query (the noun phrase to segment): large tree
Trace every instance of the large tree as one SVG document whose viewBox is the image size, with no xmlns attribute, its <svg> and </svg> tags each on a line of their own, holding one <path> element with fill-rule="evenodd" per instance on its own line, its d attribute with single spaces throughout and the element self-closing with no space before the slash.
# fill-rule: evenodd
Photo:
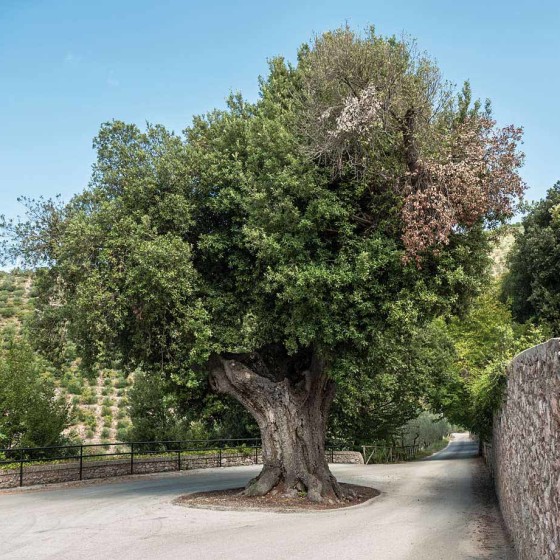
<svg viewBox="0 0 560 560">
<path fill-rule="evenodd" d="M 460 311 L 477 291 L 487 263 L 484 227 L 509 216 L 524 187 L 516 171 L 522 161 L 516 147 L 521 132 L 516 128 L 497 129 L 488 112 L 471 101 L 468 87 L 457 97 L 443 81 L 436 66 L 409 42 L 379 37 L 372 30 L 362 37 L 345 28 L 321 36 L 301 48 L 296 65 L 274 58 L 255 104 L 234 95 L 225 108 L 196 118 L 181 138 L 156 125 L 143 131 L 118 121 L 104 125 L 95 141 L 98 156 L 90 187 L 64 207 L 51 203 L 31 205 L 29 221 L 16 227 L 19 254 L 46 266 L 42 275 L 45 326 L 62 319 L 86 361 L 119 354 L 125 363 L 154 375 L 169 375 L 197 396 L 209 388 L 237 399 L 256 419 L 263 439 L 263 470 L 246 488 L 247 495 L 261 495 L 272 490 L 289 494 L 304 491 L 311 500 L 342 500 L 343 491 L 329 471 L 323 448 L 327 421 L 336 386 L 357 388 L 383 357 L 391 369 L 390 340 L 402 346 L 436 315 Z M 395 370 L 406 376 L 406 366 Z"/>
</svg>

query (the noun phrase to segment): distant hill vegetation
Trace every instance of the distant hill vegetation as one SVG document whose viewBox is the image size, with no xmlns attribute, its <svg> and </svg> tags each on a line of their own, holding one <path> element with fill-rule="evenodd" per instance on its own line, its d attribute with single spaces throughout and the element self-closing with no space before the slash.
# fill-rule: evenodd
<svg viewBox="0 0 560 560">
<path fill-rule="evenodd" d="M 520 232 L 522 228 L 521 224 L 512 224 L 503 226 L 491 234 L 494 244 L 493 250 L 491 255 L 492 263 L 492 276 L 495 278 L 501 278 L 507 271 L 507 261 L 508 255 L 512 249 L 515 240 L 516 234 Z"/>
<path fill-rule="evenodd" d="M 128 434 L 131 424 L 128 412 L 127 393 L 132 380 L 119 370 L 102 368 L 94 372 L 85 372 L 80 366 L 80 360 L 76 358 L 66 365 L 57 367 L 45 364 L 43 376 L 55 384 L 57 394 L 64 397 L 70 407 L 70 425 L 64 432 L 69 439 L 78 439 L 86 443 L 98 443 L 128 439 Z M 15 270 L 8 272 L 0 272 L 0 330 L 4 346 L 15 337 L 25 336 L 27 322 L 34 309 L 35 294 L 32 273 Z"/>
</svg>

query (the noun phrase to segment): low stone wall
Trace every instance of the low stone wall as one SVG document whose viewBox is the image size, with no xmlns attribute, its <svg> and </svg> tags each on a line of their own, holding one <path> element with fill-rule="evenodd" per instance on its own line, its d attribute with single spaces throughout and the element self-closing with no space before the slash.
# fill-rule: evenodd
<svg viewBox="0 0 560 560">
<path fill-rule="evenodd" d="M 332 463 L 360 464 L 364 464 L 364 459 L 362 453 L 353 451 L 334 451 L 334 453 L 328 453 L 327 459 Z"/>
<path fill-rule="evenodd" d="M 226 467 L 262 464 L 262 456 L 259 450 L 256 458 L 253 453 L 249 455 L 227 453 L 206 455 L 193 455 L 181 454 L 180 465 L 178 456 L 158 457 L 135 457 L 132 466 L 130 459 L 102 460 L 83 460 L 81 477 L 79 460 L 71 460 L 66 462 L 54 464 L 49 463 L 24 465 L 22 480 L 24 486 L 47 484 L 102 478 L 108 478 L 136 474 L 140 474 L 220 467 Z M 335 463 L 342 463 L 363 464 L 363 458 L 361 453 L 349 451 L 328 452 L 328 461 Z M 8 470 L 0 470 L 0 488 L 13 488 L 20 485 L 20 468 Z"/>
<path fill-rule="evenodd" d="M 547 342 L 529 349 L 515 357 L 508 369 L 507 390 L 501 410 L 494 416 L 493 447 L 487 450 L 487 459 L 491 464 L 501 508 L 505 522 L 519 553 L 520 560 L 560 560 L 560 339 L 552 339 Z"/>
<path fill-rule="evenodd" d="M 255 464 L 255 456 L 223 453 L 220 458 L 220 454 L 205 455 L 192 455 L 182 454 L 180 464 L 178 456 L 158 457 L 135 457 L 132 466 L 130 459 L 100 460 L 90 460 L 84 459 L 82 466 L 82 475 L 80 479 L 80 462 L 76 460 L 55 464 L 49 463 L 24 465 L 22 476 L 23 486 L 27 486 L 84 480 L 98 478 L 108 478 L 128 475 L 175 471 L 182 470 L 249 465 Z M 0 488 L 12 488 L 20 485 L 20 468 L 8 470 L 0 470 Z M 262 462 L 260 451 L 256 458 L 258 463 Z"/>
</svg>

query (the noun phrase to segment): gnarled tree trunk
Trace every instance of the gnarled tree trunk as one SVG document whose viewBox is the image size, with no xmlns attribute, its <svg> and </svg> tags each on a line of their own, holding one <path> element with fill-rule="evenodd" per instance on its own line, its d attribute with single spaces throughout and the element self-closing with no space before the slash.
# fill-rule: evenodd
<svg viewBox="0 0 560 560">
<path fill-rule="evenodd" d="M 325 454 L 325 438 L 328 413 L 334 396 L 334 382 L 327 377 L 324 362 L 315 356 L 311 359 L 310 367 L 298 373 L 284 374 L 285 368 L 275 368 L 274 375 L 258 354 L 214 355 L 210 361 L 210 382 L 214 390 L 235 397 L 253 416 L 259 425 L 262 441 L 263 468 L 260 474 L 248 483 L 244 493 L 251 496 L 261 496 L 270 492 L 291 496 L 304 492 L 311 501 L 338 501 L 344 497 L 344 492 L 329 469 Z"/>
</svg>

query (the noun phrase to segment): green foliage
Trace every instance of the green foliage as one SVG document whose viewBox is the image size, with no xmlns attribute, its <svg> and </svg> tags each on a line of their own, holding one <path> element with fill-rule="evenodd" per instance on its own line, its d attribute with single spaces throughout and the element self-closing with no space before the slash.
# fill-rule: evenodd
<svg viewBox="0 0 560 560">
<path fill-rule="evenodd" d="M 386 331 L 379 335 L 370 355 L 371 359 L 363 369 L 349 369 L 352 365 L 344 365 L 347 375 L 339 383 L 339 391 L 334 404 L 330 427 L 330 439 L 340 439 L 358 444 L 366 444 L 374 441 L 389 440 L 396 435 L 404 424 L 417 417 L 422 408 L 429 408 L 439 413 L 445 411 L 458 397 L 457 392 L 458 386 L 453 370 L 455 354 L 452 342 L 438 323 L 433 323 L 420 330 L 409 330 L 404 324 L 400 330 Z"/>
<path fill-rule="evenodd" d="M 128 434 L 133 440 L 175 440 L 242 437 L 255 437 L 258 433 L 254 422 L 245 410 L 235 402 L 219 398 L 213 395 L 206 395 L 196 407 L 197 400 L 192 398 L 192 393 L 171 380 L 137 371 L 130 395 L 130 417 L 133 425 Z"/>
<path fill-rule="evenodd" d="M 117 436 L 116 434 L 117 441 L 122 441 L 120 442 L 132 440 L 129 436 L 129 431 L 128 427 L 117 428 Z"/>
<path fill-rule="evenodd" d="M 16 313 L 16 309 L 14 307 L 10 306 L 8 307 L 4 307 L 0 308 L 0 315 L 4 318 L 9 318 L 14 317 Z"/>
<path fill-rule="evenodd" d="M 499 299 L 499 286 L 494 283 L 476 300 L 471 310 L 463 317 L 452 320 L 446 327 L 449 334 L 454 341 L 457 357 L 455 364 L 455 373 L 462 386 L 462 390 L 456 393 L 464 395 L 461 400 L 447 407 L 445 412 L 451 420 L 470 429 L 484 440 L 488 440 L 491 435 L 493 413 L 500 405 L 506 380 L 506 366 L 514 356 L 525 349 L 542 342 L 548 337 L 547 329 L 536 327 L 530 323 L 518 324 L 513 321 L 509 309 Z"/>
<path fill-rule="evenodd" d="M 560 336 L 560 180 L 548 192 L 546 198 L 533 205 L 522 223 L 522 231 L 517 236 L 509 261 L 509 272 L 506 277 L 502 297 L 510 302 L 512 314 L 517 321 L 523 322 L 534 319 L 537 323 L 544 323 L 549 326 L 554 336 Z"/>
<path fill-rule="evenodd" d="M 81 398 L 82 403 L 90 405 L 98 403 L 97 402 L 97 396 L 94 391 L 91 387 L 82 387 Z"/>
<path fill-rule="evenodd" d="M 409 421 L 397 431 L 396 436 L 398 445 L 418 445 L 427 448 L 441 441 L 448 436 L 452 431 L 453 427 L 446 418 L 426 412 L 422 412 L 419 416 Z"/>
<path fill-rule="evenodd" d="M 120 378 L 119 376 L 115 382 L 115 385 L 114 385 L 116 389 L 125 389 L 128 385 L 126 378 L 121 376 Z"/>
<path fill-rule="evenodd" d="M 19 446 L 47 446 L 63 442 L 62 432 L 68 425 L 68 410 L 63 400 L 56 397 L 53 386 L 42 376 L 44 363 L 35 355 L 30 347 L 21 339 L 13 338 L 8 344 L 8 349 L 0 351 L 0 446 L 8 447 Z"/>
</svg>

